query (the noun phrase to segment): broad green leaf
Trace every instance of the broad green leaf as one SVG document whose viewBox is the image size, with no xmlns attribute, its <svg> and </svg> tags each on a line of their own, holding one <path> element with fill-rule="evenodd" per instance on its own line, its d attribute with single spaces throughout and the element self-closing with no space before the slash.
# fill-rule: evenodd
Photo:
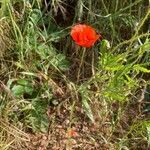
<svg viewBox="0 0 150 150">
<path fill-rule="evenodd" d="M 20 85 L 14 85 L 12 89 L 11 89 L 13 94 L 16 96 L 21 96 L 25 91 L 24 86 Z"/>
<path fill-rule="evenodd" d="M 17 80 L 17 81 L 13 83 L 9 82 L 8 84 L 11 84 L 12 88 L 10 88 L 13 94 L 16 96 L 20 96 L 24 94 L 28 94 L 31 95 L 33 91 L 33 88 L 31 83 L 27 80 L 23 79 L 21 79 Z M 10 85 L 8 86 L 10 87 Z"/>
<path fill-rule="evenodd" d="M 33 87 L 31 86 L 25 86 L 24 89 L 25 89 L 25 93 L 29 94 L 30 96 L 33 92 Z"/>
<path fill-rule="evenodd" d="M 28 86 L 29 85 L 29 81 L 23 79 L 19 79 L 18 81 L 17 79 L 17 83 L 20 85 L 24 86 Z"/>
</svg>

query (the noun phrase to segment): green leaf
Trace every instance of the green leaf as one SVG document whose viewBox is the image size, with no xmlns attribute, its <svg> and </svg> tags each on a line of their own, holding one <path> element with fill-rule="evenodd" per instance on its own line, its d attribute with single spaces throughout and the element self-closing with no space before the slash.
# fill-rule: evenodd
<svg viewBox="0 0 150 150">
<path fill-rule="evenodd" d="M 110 44 L 108 40 L 105 39 L 101 41 L 100 52 L 103 56 L 105 52 L 106 54 L 109 48 L 110 50 Z"/>
<path fill-rule="evenodd" d="M 57 42 L 61 39 L 68 35 L 68 32 L 64 31 L 60 31 L 52 33 L 51 34 L 49 40 L 49 41 L 53 42 Z"/>
<path fill-rule="evenodd" d="M 19 79 L 18 81 L 17 79 L 17 83 L 20 85 L 27 86 L 29 85 L 29 81 L 23 79 Z"/>
<path fill-rule="evenodd" d="M 69 63 L 66 59 L 65 55 L 61 54 L 59 54 L 54 57 L 53 58 L 50 62 L 53 66 L 60 69 L 60 70 L 64 70 L 64 71 L 68 69 L 69 65 Z"/>
<path fill-rule="evenodd" d="M 150 125 L 148 126 L 147 127 L 147 131 L 148 141 L 149 146 L 150 144 Z"/>
<path fill-rule="evenodd" d="M 31 14 L 30 18 L 35 26 L 36 24 L 37 26 L 37 24 L 42 16 L 42 14 L 40 10 L 38 9 L 33 9 L 33 10 Z"/>
<path fill-rule="evenodd" d="M 46 58 L 50 59 L 56 55 L 56 51 L 52 46 L 44 45 L 46 44 L 43 44 L 39 45 L 36 51 L 39 55 L 40 55 L 41 59 L 48 59 Z"/>
<path fill-rule="evenodd" d="M 144 73 L 150 73 L 150 70 L 146 68 L 139 64 L 135 65 L 133 67 L 136 71 L 140 71 Z"/>
<path fill-rule="evenodd" d="M 82 105 L 85 112 L 90 119 L 93 123 L 95 122 L 93 114 L 91 108 L 89 104 L 90 100 L 88 90 L 86 89 L 87 88 L 82 85 L 79 89 L 80 95 L 81 93 L 82 101 Z"/>
<path fill-rule="evenodd" d="M 30 96 L 33 92 L 33 87 L 31 86 L 25 86 L 24 89 L 25 89 L 25 93 L 29 94 Z"/>
<path fill-rule="evenodd" d="M 82 102 L 83 108 L 87 115 L 93 123 L 95 122 L 93 114 L 91 110 L 91 108 L 88 102 L 88 99 L 86 97 L 82 96 Z"/>
<path fill-rule="evenodd" d="M 31 105 L 30 103 L 28 106 L 23 110 L 29 114 L 25 116 L 28 116 L 26 117 L 26 121 L 31 128 L 32 128 L 34 132 L 40 131 L 41 132 L 47 132 L 49 124 L 49 120 L 47 115 L 46 113 L 48 108 L 49 100 L 43 99 L 32 99 Z"/>
<path fill-rule="evenodd" d="M 16 79 L 9 79 L 7 83 L 7 86 L 10 90 L 11 88 L 11 87 L 14 81 L 16 81 Z"/>
<path fill-rule="evenodd" d="M 24 86 L 20 85 L 14 85 L 12 89 L 11 89 L 13 94 L 16 96 L 21 96 L 25 91 Z"/>
<path fill-rule="evenodd" d="M 31 125 L 34 132 L 37 132 L 38 131 L 46 133 L 48 130 L 49 123 L 48 118 L 45 114 L 35 113 L 37 112 L 33 111 L 32 112 L 29 117 L 29 121 Z"/>
<path fill-rule="evenodd" d="M 20 96 L 24 94 L 28 94 L 31 95 L 33 91 L 33 88 L 31 83 L 27 80 L 23 79 L 20 79 L 15 82 L 17 83 L 14 83 L 13 88 L 12 86 L 11 90 L 14 95 L 19 97 Z M 9 84 L 12 84 L 10 81 Z"/>
<path fill-rule="evenodd" d="M 99 59 L 99 66 L 108 71 L 116 71 L 121 69 L 125 66 L 121 63 L 125 61 L 124 54 L 116 55 L 114 55 L 109 52 L 106 53 L 102 55 L 101 56 Z"/>
<path fill-rule="evenodd" d="M 115 101 L 124 101 L 126 97 L 123 93 L 115 91 L 107 91 L 104 93 L 105 97 L 107 97 L 112 100 Z"/>
</svg>

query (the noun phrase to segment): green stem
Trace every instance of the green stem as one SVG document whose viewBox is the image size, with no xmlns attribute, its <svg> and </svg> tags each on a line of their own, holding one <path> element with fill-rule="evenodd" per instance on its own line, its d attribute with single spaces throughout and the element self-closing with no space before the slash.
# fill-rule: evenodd
<svg viewBox="0 0 150 150">
<path fill-rule="evenodd" d="M 86 48 L 83 48 L 81 59 L 81 61 L 79 67 L 78 73 L 77 76 L 77 84 L 79 81 L 80 75 L 82 67 L 84 61 L 85 51 L 86 53 Z"/>
</svg>

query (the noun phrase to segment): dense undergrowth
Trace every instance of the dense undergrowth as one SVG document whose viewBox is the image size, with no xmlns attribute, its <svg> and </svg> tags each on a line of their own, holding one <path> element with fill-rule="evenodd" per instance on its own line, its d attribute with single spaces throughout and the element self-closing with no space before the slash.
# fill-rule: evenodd
<svg viewBox="0 0 150 150">
<path fill-rule="evenodd" d="M 41 0 L 1 0 L 0 3 L 0 96 L 0 149 L 4 150 L 8 149 L 29 149 L 28 144 L 31 140 L 31 135 L 44 134 L 50 134 L 51 126 L 53 124 L 57 126 L 57 119 L 65 107 L 68 113 L 70 124 L 65 128 L 71 128 L 76 122 L 81 121 L 80 117 L 91 125 L 98 126 L 96 137 L 89 134 L 88 136 L 99 141 L 97 148 L 92 149 L 116 149 L 121 150 L 134 149 L 145 150 L 149 148 L 150 140 L 150 122 L 149 118 L 150 104 L 150 83 L 149 79 L 150 73 L 150 43 L 149 22 L 150 12 L 148 0 L 63 0 L 53 0 L 49 1 Z M 70 36 L 71 27 L 77 23 L 84 23 L 92 26 L 102 35 L 102 39 L 97 42 L 93 47 L 85 49 L 75 44 Z M 48 142 L 45 149 L 52 149 Z M 57 117 L 52 115 L 55 111 L 59 112 Z M 71 145 L 66 145 L 65 149 L 71 149 Z M 110 126 L 103 131 L 98 129 L 105 128 L 106 125 Z M 102 148 L 103 143 L 109 147 Z M 79 117 L 77 111 L 82 114 Z M 84 149 L 79 146 L 78 149 Z"/>
</svg>

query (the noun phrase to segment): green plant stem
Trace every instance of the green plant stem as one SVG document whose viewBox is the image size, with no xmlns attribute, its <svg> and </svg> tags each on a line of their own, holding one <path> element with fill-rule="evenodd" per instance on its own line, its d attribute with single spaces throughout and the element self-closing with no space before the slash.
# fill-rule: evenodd
<svg viewBox="0 0 150 150">
<path fill-rule="evenodd" d="M 79 81 L 80 75 L 82 67 L 84 61 L 85 51 L 86 53 L 86 48 L 83 48 L 82 55 L 81 56 L 81 60 L 78 71 L 77 78 L 77 84 Z"/>
</svg>

